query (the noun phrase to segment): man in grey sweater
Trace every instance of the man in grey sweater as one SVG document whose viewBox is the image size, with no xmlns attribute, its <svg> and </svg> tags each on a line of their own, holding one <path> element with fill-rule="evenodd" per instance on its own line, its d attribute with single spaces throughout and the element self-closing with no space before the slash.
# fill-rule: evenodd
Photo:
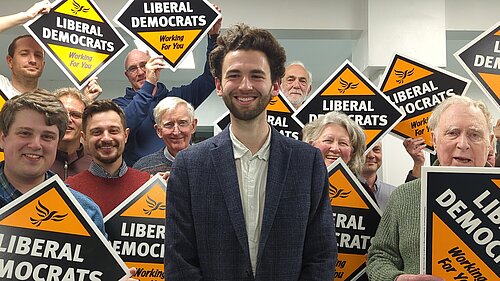
<svg viewBox="0 0 500 281">
<path fill-rule="evenodd" d="M 380 222 L 376 235 L 373 239 L 368 255 L 367 273 L 371 281 L 386 281 L 390 280 L 403 281 L 417 280 L 422 281 L 432 281 L 445 280 L 439 277 L 427 275 L 419 275 L 420 221 L 420 178 L 401 185 L 393 192 Z M 438 159 L 435 165 L 446 166 L 457 166 L 480 167 L 489 166 L 487 162 L 488 150 L 493 138 L 491 115 L 483 102 L 460 96 L 454 96 L 446 100 L 434 109 L 428 124 Z"/>
</svg>

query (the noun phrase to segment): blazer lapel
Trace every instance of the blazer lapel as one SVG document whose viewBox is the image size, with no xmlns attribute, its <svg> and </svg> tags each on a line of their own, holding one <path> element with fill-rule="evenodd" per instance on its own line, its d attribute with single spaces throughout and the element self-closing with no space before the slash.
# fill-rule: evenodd
<svg viewBox="0 0 500 281">
<path fill-rule="evenodd" d="M 268 171 L 266 187 L 266 193 L 262 224 L 258 255 L 258 262 L 260 259 L 272 226 L 280 200 L 289 168 L 289 163 L 292 150 L 281 141 L 285 137 L 273 128 L 271 130 L 272 134 L 271 143 L 270 154 L 268 166 Z"/>
<path fill-rule="evenodd" d="M 232 145 L 232 143 L 230 139 L 228 127 L 221 132 L 219 138 L 214 139 L 214 143 L 215 147 L 210 151 L 212 164 L 216 167 L 219 184 L 227 206 L 230 219 L 240 244 L 245 254 L 249 257 L 248 239 L 246 231 L 246 226 L 243 213 L 238 180 Z"/>
</svg>

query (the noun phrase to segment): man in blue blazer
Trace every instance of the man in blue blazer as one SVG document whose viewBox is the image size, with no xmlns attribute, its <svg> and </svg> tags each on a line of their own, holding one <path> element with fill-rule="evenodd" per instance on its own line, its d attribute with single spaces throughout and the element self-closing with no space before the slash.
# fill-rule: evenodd
<svg viewBox="0 0 500 281">
<path fill-rule="evenodd" d="M 278 94 L 279 82 L 284 73 L 285 51 L 267 30 L 251 28 L 242 23 L 229 29 L 225 35 L 219 37 L 216 48 L 210 55 L 211 70 L 215 78 L 217 92 L 223 99 L 230 112 L 231 124 L 218 135 L 178 153 L 168 182 L 167 195 L 167 211 L 165 241 L 165 280 L 333 280 L 337 251 L 333 218 L 328 196 L 328 183 L 327 174 L 320 151 L 307 144 L 285 137 L 267 124 L 266 108 L 271 98 Z"/>
</svg>

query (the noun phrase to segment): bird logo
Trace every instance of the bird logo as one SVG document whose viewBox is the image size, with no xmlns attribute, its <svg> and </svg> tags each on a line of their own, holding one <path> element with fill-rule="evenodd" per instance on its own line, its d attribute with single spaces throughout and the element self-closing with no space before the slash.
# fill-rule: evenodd
<svg viewBox="0 0 500 281">
<path fill-rule="evenodd" d="M 334 199 L 339 198 L 347 198 L 351 192 L 352 191 L 344 191 L 344 189 L 339 189 L 330 183 L 329 186 L 329 192 L 330 202 L 332 203 Z"/>
<path fill-rule="evenodd" d="M 339 90 L 341 94 L 344 94 L 347 90 L 352 89 L 356 89 L 359 84 L 360 83 L 357 83 L 349 82 L 341 78 L 340 79 L 340 83 L 342 87 L 337 89 Z"/>
<path fill-rule="evenodd" d="M 89 11 L 89 8 L 85 8 L 85 6 L 81 5 L 75 0 L 73 0 L 73 3 L 74 9 L 71 9 L 72 13 L 76 15 L 80 12 L 81 12 L 85 13 Z"/>
<path fill-rule="evenodd" d="M 149 209 L 144 208 L 143 210 L 147 216 L 148 215 L 149 215 L 156 210 L 164 210 L 166 209 L 166 205 L 161 202 L 157 202 L 148 195 L 146 200 L 147 206 L 148 204 Z"/>
<path fill-rule="evenodd" d="M 277 97 L 272 97 L 269 103 L 271 106 L 276 104 L 278 101 Z"/>
<path fill-rule="evenodd" d="M 60 213 L 56 210 L 51 211 L 46 207 L 38 200 L 37 203 L 38 203 L 36 207 L 37 213 L 39 217 L 38 219 L 36 218 L 30 217 L 30 220 L 32 224 L 38 227 L 44 222 L 49 221 L 59 222 L 65 219 L 65 217 L 69 214 L 57 214 Z"/>
<path fill-rule="evenodd" d="M 394 71 L 396 76 L 400 78 L 395 81 L 400 84 L 404 83 L 404 80 L 405 78 L 410 76 L 413 75 L 414 71 L 414 68 L 410 69 L 412 70 L 403 70 L 405 71 L 397 70 L 395 69 Z"/>
</svg>

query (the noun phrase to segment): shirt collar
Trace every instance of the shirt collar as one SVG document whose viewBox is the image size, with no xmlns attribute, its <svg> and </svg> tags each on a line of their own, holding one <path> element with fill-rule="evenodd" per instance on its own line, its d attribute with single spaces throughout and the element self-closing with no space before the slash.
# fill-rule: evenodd
<svg viewBox="0 0 500 281">
<path fill-rule="evenodd" d="M 232 131 L 232 125 L 230 125 L 229 130 L 231 139 L 233 144 L 234 156 L 235 159 L 238 159 L 244 156 L 245 154 L 249 153 L 251 154 L 250 150 L 242 143 L 235 136 Z M 271 129 L 270 125 L 268 125 L 269 128 L 268 135 L 264 144 L 263 145 L 256 154 L 252 156 L 252 158 L 256 157 L 262 160 L 268 161 L 270 152 Z"/>
<path fill-rule="evenodd" d="M 381 181 L 378 177 L 378 174 L 374 183 L 374 193 L 376 193 L 380 187 Z M 359 181 L 363 184 L 367 185 L 368 187 L 368 182 L 362 175 L 358 175 L 357 177 Z"/>
<path fill-rule="evenodd" d="M 169 161 L 174 162 L 175 158 L 173 155 L 172 156 L 168 150 L 167 146 L 165 146 L 164 151 L 164 155 Z"/>
<path fill-rule="evenodd" d="M 97 176 L 103 178 L 119 178 L 121 177 L 127 172 L 128 168 L 124 161 L 122 159 L 122 163 L 116 175 L 112 175 L 109 173 L 102 167 L 96 163 L 97 162 L 92 161 L 89 167 L 88 171 L 95 176 Z"/>
<path fill-rule="evenodd" d="M 0 201 L 5 201 L 5 205 L 6 204 L 21 196 L 23 194 L 13 186 L 8 180 L 5 176 L 4 171 L 4 166 L 5 162 L 2 161 L 0 164 Z M 44 179 L 46 180 L 54 175 L 54 173 L 50 171 L 45 172 L 45 177 Z M 2 205 L 1 203 L 0 206 Z"/>
</svg>

